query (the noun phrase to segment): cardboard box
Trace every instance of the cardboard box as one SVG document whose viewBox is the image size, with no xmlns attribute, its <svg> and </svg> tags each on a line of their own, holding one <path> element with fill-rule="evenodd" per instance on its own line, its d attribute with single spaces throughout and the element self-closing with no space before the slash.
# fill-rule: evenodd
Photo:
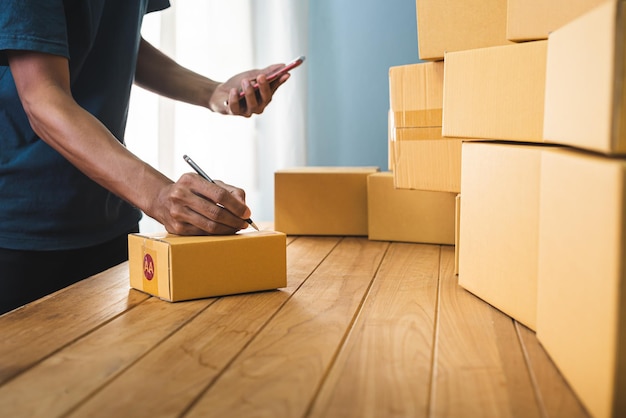
<svg viewBox="0 0 626 418">
<path fill-rule="evenodd" d="M 460 216 L 461 194 L 457 194 L 455 201 L 455 261 L 454 274 L 457 275 L 459 274 L 459 257 L 460 235 Z"/>
<path fill-rule="evenodd" d="M 606 1 L 607 0 L 508 0 L 507 15 L 507 39 L 513 41 L 524 41 L 548 39 L 548 34 L 573 20 L 583 14 Z"/>
<path fill-rule="evenodd" d="M 454 245 L 454 214 L 455 194 L 451 193 L 413 190 L 395 189 L 393 183 L 393 173 L 385 172 L 368 175 L 368 236 L 370 240 L 395 241 Z"/>
<path fill-rule="evenodd" d="M 423 60 L 442 60 L 445 52 L 465 50 L 507 44 L 506 34 L 507 4 L 506 0 L 416 0 L 419 57 Z"/>
<path fill-rule="evenodd" d="M 393 116 L 391 122 L 394 128 L 442 127 L 443 88 L 444 66 L 443 62 L 431 62 L 389 67 L 390 108 Z"/>
<path fill-rule="evenodd" d="M 225 236 L 178 236 L 165 233 L 157 234 L 129 234 L 129 256 L 130 284 L 133 288 L 172 302 L 193 299 L 274 289 L 286 286 L 286 238 L 284 234 L 272 231 L 254 231 Z"/>
<path fill-rule="evenodd" d="M 590 414 L 595 417 L 626 417 L 626 310 L 626 159 L 615 159 L 568 150 L 544 153 L 542 164 L 539 247 L 537 337 Z"/>
<path fill-rule="evenodd" d="M 368 236 L 367 195 L 367 176 L 380 170 L 376 167 L 302 167 L 275 171 L 275 229 L 290 235 L 313 235 Z"/>
<path fill-rule="evenodd" d="M 394 184 L 396 188 L 449 192 L 459 192 L 460 186 L 461 140 L 443 139 L 441 130 L 442 120 L 444 62 L 429 62 L 393 67 L 389 71 L 390 94 L 389 139 L 389 148 L 394 160 L 391 166 L 394 173 Z"/>
<path fill-rule="evenodd" d="M 402 140 L 393 141 L 393 151 L 395 159 L 394 168 L 394 184 L 396 188 L 458 193 L 461 188 L 461 149 L 462 139 L 414 140 L 410 141 Z"/>
<path fill-rule="evenodd" d="M 528 145 L 464 142 L 463 146 L 462 191 L 460 214 L 459 269 L 459 284 L 485 301 L 532 329 L 536 328 L 538 242 L 539 224 L 539 201 L 542 152 L 548 147 L 537 145 Z"/>
<path fill-rule="evenodd" d="M 393 136 L 393 113 L 390 108 L 388 112 L 388 135 L 387 139 L 388 149 L 388 170 L 393 172 L 395 164 L 395 157 L 392 140 Z"/>
<path fill-rule="evenodd" d="M 613 0 L 606 3 L 552 33 L 548 41 L 548 55 L 545 106 L 545 117 L 544 138 L 551 141 L 609 154 L 626 154 L 626 132 L 624 126 L 626 115 L 624 85 L 625 72 L 624 63 L 625 57 L 624 53 L 625 21 L 624 2 Z"/>
<path fill-rule="evenodd" d="M 450 53 L 446 53 L 444 79 L 443 132 L 444 137 L 455 137 L 533 142 L 543 142 L 543 111 L 544 107 L 547 41 L 538 41 L 518 44 Z"/>
</svg>

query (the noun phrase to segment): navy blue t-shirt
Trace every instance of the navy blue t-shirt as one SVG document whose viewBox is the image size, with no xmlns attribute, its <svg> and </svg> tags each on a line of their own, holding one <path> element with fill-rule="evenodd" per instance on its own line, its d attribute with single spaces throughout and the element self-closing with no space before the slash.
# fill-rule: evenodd
<svg viewBox="0 0 626 418">
<path fill-rule="evenodd" d="M 2 0 L 0 11 L 0 248 L 31 250 L 54 250 L 80 248 L 102 243 L 122 234 L 136 225 L 141 215 L 140 211 L 89 179 L 37 136 L 32 130 L 17 94 L 13 78 L 7 62 L 6 50 L 29 50 L 64 56 L 69 59 L 72 95 L 79 104 L 98 119 L 123 143 L 130 91 L 134 77 L 141 25 L 144 14 L 169 7 L 169 0 Z"/>
</svg>

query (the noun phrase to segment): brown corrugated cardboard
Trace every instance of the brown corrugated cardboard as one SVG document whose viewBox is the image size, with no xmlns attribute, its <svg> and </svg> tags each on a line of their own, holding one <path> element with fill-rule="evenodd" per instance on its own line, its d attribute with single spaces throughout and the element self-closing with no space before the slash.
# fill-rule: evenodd
<svg viewBox="0 0 626 418">
<path fill-rule="evenodd" d="M 415 127 L 411 128 L 407 127 L 403 128 L 398 128 L 392 127 L 391 132 L 392 136 L 391 139 L 393 141 L 407 141 L 430 140 L 443 139 L 441 132 L 441 126 L 437 127 Z"/>
<path fill-rule="evenodd" d="M 419 57 L 423 60 L 441 60 L 445 52 L 456 51 L 500 45 L 508 43 L 506 36 L 506 0 L 416 0 Z"/>
<path fill-rule="evenodd" d="M 454 274 L 457 275 L 459 274 L 459 255 L 460 233 L 460 210 L 461 194 L 457 194 L 455 201 L 455 261 Z"/>
<path fill-rule="evenodd" d="M 431 140 L 393 141 L 393 145 L 395 161 L 394 166 L 394 183 L 396 188 L 449 192 L 459 193 L 461 186 L 461 139 L 436 139 Z"/>
<path fill-rule="evenodd" d="M 544 152 L 542 164 L 538 277 L 537 337 L 589 412 L 595 417 L 626 417 L 626 316 L 626 161 L 570 151 Z"/>
<path fill-rule="evenodd" d="M 574 19 L 606 1 L 607 0 L 508 0 L 507 15 L 507 38 L 512 41 L 525 41 L 547 39 L 549 33 L 568 23 Z"/>
<path fill-rule="evenodd" d="M 302 167 L 280 170 L 275 173 L 275 229 L 290 235 L 335 235 L 368 236 L 367 197 L 367 176 L 379 171 L 377 167 Z"/>
<path fill-rule="evenodd" d="M 539 220 L 539 195 L 541 164 L 541 154 L 547 146 L 466 142 L 463 143 L 462 192 L 460 211 L 459 269 L 459 284 L 482 299 L 534 330 L 536 322 L 538 236 Z"/>
<path fill-rule="evenodd" d="M 368 236 L 370 240 L 397 241 L 454 245 L 454 213 L 455 193 L 395 189 L 393 183 L 393 173 L 385 172 L 368 175 Z"/>
<path fill-rule="evenodd" d="M 429 62 L 393 67 L 389 71 L 390 95 L 389 139 L 390 154 L 394 157 L 393 167 L 395 188 L 450 192 L 458 192 L 460 188 L 460 172 L 461 140 L 443 139 L 441 133 L 443 94 L 443 62 Z"/>
<path fill-rule="evenodd" d="M 395 157 L 392 140 L 393 136 L 393 113 L 390 109 L 388 112 L 388 135 L 387 139 L 388 149 L 388 170 L 393 172 L 395 163 Z"/>
<path fill-rule="evenodd" d="M 225 236 L 178 236 L 165 233 L 155 234 L 129 234 L 129 256 L 130 286 L 168 301 L 178 301 L 280 288 L 286 286 L 286 236 L 282 233 L 271 231 L 254 231 Z"/>
<path fill-rule="evenodd" d="M 392 126 L 396 128 L 442 127 L 443 81 L 444 66 L 442 61 L 433 63 L 422 63 L 390 67 L 389 72 L 390 104 Z"/>
<path fill-rule="evenodd" d="M 626 95 L 624 87 L 625 69 L 624 45 L 626 17 L 623 1 L 612 0 L 607 2 L 554 32 L 549 37 L 546 87 L 544 139 L 609 154 L 626 154 L 626 132 L 624 128 L 626 120 Z"/>
<path fill-rule="evenodd" d="M 545 91 L 546 57 L 547 40 L 450 53 L 446 54 L 444 77 L 443 135 L 447 137 L 455 137 L 533 142 L 543 142 L 543 115 Z"/>
</svg>

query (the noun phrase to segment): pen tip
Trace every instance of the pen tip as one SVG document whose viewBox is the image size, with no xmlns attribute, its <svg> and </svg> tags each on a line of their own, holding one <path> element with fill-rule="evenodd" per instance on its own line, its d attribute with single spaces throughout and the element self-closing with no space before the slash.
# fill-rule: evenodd
<svg viewBox="0 0 626 418">
<path fill-rule="evenodd" d="M 259 229 L 255 223 L 253 222 L 250 223 L 250 224 L 255 230 L 259 231 Z"/>
</svg>

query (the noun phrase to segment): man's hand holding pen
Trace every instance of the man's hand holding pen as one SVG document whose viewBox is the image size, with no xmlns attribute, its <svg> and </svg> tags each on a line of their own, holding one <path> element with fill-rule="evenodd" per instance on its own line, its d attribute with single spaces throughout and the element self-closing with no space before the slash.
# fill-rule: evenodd
<svg viewBox="0 0 626 418">
<path fill-rule="evenodd" d="M 160 218 L 165 221 L 164 226 L 168 232 L 181 235 L 224 235 L 233 234 L 240 230 L 248 227 L 246 220 L 250 218 L 251 212 L 245 203 L 245 193 L 242 189 L 217 181 L 213 183 L 207 181 L 198 174 L 192 173 L 187 173 L 182 175 L 178 181 L 163 189 L 158 196 L 159 201 L 157 205 L 165 209 Z"/>
</svg>

